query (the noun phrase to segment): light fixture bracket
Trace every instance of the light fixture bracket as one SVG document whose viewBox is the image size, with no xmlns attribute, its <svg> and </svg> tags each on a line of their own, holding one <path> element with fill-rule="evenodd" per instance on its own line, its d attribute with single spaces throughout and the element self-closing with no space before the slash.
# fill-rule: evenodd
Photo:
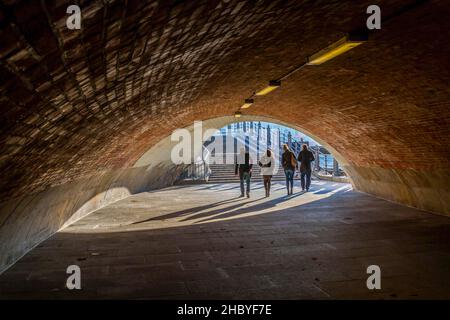
<svg viewBox="0 0 450 320">
<path fill-rule="evenodd" d="M 260 96 L 266 95 L 276 89 L 281 86 L 281 81 L 279 80 L 270 80 L 268 86 L 265 88 L 261 90 L 256 93 L 255 94 L 255 95 Z"/>
</svg>

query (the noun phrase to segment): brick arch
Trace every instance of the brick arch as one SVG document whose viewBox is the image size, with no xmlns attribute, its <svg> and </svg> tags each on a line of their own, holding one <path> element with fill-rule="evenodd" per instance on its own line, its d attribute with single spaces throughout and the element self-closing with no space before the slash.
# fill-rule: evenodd
<svg viewBox="0 0 450 320">
<path fill-rule="evenodd" d="M 285 126 L 301 132 L 307 135 L 326 147 L 341 164 L 346 165 L 348 164 L 347 160 L 325 140 L 306 130 L 297 124 L 281 121 L 277 119 L 264 116 L 252 115 L 244 115 L 239 118 L 235 118 L 234 116 L 226 116 L 206 119 L 200 121 L 201 125 L 199 130 L 202 134 L 202 139 L 207 140 L 212 136 L 206 133 L 218 130 L 230 124 L 247 121 L 261 121 Z M 133 165 L 133 167 L 139 167 L 159 164 L 163 162 L 168 163 L 172 162 L 170 153 L 172 148 L 179 143 L 176 139 L 172 139 L 171 135 L 169 135 L 156 144 L 152 146 L 141 155 Z M 198 147 L 200 144 L 194 150 L 194 123 L 184 128 L 190 132 L 191 140 L 191 147 L 192 159 L 195 159 L 199 155 L 201 151 Z"/>
<path fill-rule="evenodd" d="M 394 158 L 400 156 L 392 149 L 386 147 L 383 154 L 377 155 L 369 150 L 374 147 L 383 149 L 386 145 L 359 145 L 360 150 L 357 154 L 360 159 L 356 159 L 341 142 L 348 138 L 344 136 L 338 136 L 338 133 L 330 134 L 327 124 L 332 121 L 339 122 L 340 118 L 332 119 L 323 114 L 323 119 L 310 126 L 294 118 L 283 120 L 276 118 L 254 114 L 242 115 L 239 121 L 264 121 L 284 125 L 305 133 L 326 147 L 336 158 L 349 177 L 354 189 L 364 192 L 389 200 L 426 210 L 448 215 L 450 213 L 448 205 L 449 194 L 446 188 L 449 171 L 444 159 L 441 159 L 438 166 L 431 170 L 421 170 L 416 167 L 409 167 Z M 143 153 L 134 163 L 134 167 L 163 163 L 170 163 L 170 150 L 178 142 L 172 142 L 169 135 Z M 206 119 L 203 123 L 203 129 L 213 128 L 217 129 L 237 121 L 233 116 L 224 116 Z M 341 132 L 347 133 L 348 128 L 344 126 Z M 185 127 L 192 132 L 193 125 Z M 400 147 L 400 141 L 397 141 L 396 147 Z M 393 161 L 393 165 L 389 165 L 389 161 Z M 428 151 L 431 155 L 433 150 Z M 380 164 L 375 163 L 380 160 Z"/>
<path fill-rule="evenodd" d="M 365 9 L 373 2 L 344 0 L 323 3 L 319 1 L 174 1 L 138 0 L 120 1 L 80 1 L 83 15 L 83 28 L 78 31 L 67 30 L 65 24 L 67 3 L 60 1 L 7 0 L 0 4 L 0 168 L 2 175 L 0 182 L 0 235 L 11 239 L 16 244 L 13 249 L 0 240 L 1 266 L 7 266 L 35 243 L 55 231 L 79 203 L 140 175 L 130 169 L 139 158 L 176 128 L 186 127 L 194 121 L 232 115 L 250 94 L 304 61 L 306 57 L 340 38 L 344 33 L 365 26 Z M 347 169 L 359 190 L 424 209 L 449 214 L 450 122 L 449 114 L 450 48 L 447 38 L 449 7 L 445 1 L 421 1 L 419 6 L 408 6 L 418 1 L 379 0 L 383 17 L 393 17 L 363 45 L 320 66 L 305 68 L 284 82 L 279 90 L 257 101 L 245 114 L 268 117 L 299 126 L 328 142 L 349 164 Z M 13 221 L 34 238 L 22 243 L 19 233 L 12 226 Z M 39 211 L 29 211 L 34 203 L 50 199 L 52 210 L 44 206 Z M 67 196 L 71 190 L 78 195 L 75 205 Z M 127 186 L 131 191 L 142 190 L 138 183 Z M 101 200 L 116 198 L 113 191 Z"/>
</svg>

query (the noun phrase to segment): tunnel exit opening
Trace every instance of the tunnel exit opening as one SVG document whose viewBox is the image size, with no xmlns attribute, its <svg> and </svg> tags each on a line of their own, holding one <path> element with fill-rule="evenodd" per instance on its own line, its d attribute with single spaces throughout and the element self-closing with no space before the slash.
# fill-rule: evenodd
<svg viewBox="0 0 450 320">
<path fill-rule="evenodd" d="M 339 163 L 327 149 L 312 138 L 302 132 L 284 125 L 280 125 L 272 122 L 258 121 L 239 121 L 227 125 L 221 128 L 204 143 L 203 159 L 210 165 L 219 164 L 234 164 L 234 155 L 238 154 L 240 149 L 245 149 L 245 151 L 251 154 L 254 164 L 258 164 L 261 157 L 268 149 L 276 155 L 276 160 L 279 168 L 281 156 L 283 152 L 283 146 L 287 145 L 290 149 L 297 157 L 304 145 L 315 154 L 313 169 L 319 175 L 334 177 L 346 177 L 345 171 L 340 168 Z M 231 159 L 231 163 L 227 163 L 229 159 Z M 231 157 L 227 156 L 231 153 Z"/>
<path fill-rule="evenodd" d="M 241 149 L 249 153 L 254 165 L 257 165 L 264 152 L 269 149 L 273 152 L 276 160 L 276 171 L 283 175 L 283 170 L 280 160 L 283 153 L 283 146 L 287 145 L 297 158 L 304 144 L 316 156 L 312 166 L 314 175 L 320 179 L 341 182 L 350 182 L 345 169 L 346 161 L 330 146 L 311 134 L 307 133 L 297 126 L 266 117 L 256 116 L 246 116 L 238 121 L 232 117 L 224 117 L 202 121 L 197 121 L 190 127 L 175 130 L 168 141 L 162 142 L 159 147 L 154 147 L 148 156 L 152 156 L 171 144 L 170 157 L 173 164 L 186 166 L 185 170 L 179 178 L 186 180 L 196 180 L 197 182 L 214 180 L 214 171 L 221 171 L 226 167 L 232 176 L 231 169 L 235 163 L 235 158 Z M 145 156 L 137 163 L 144 166 L 149 159 Z"/>
</svg>

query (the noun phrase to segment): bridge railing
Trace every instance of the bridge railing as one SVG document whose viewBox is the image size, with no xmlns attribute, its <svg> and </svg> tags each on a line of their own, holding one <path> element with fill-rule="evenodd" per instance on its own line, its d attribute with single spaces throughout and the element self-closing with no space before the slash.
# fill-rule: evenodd
<svg viewBox="0 0 450 320">
<path fill-rule="evenodd" d="M 197 160 L 193 163 L 188 165 L 182 174 L 181 179 L 189 180 L 208 181 L 211 174 L 211 170 L 209 166 L 209 160 L 210 154 L 207 148 L 203 147 L 202 158 Z"/>
<path fill-rule="evenodd" d="M 315 159 L 314 163 L 313 170 L 317 172 L 321 172 L 326 175 L 337 176 L 346 176 L 345 172 L 339 167 L 339 163 L 336 160 L 331 154 L 327 153 L 321 151 L 320 148 L 316 148 L 313 152 L 314 152 Z"/>
<path fill-rule="evenodd" d="M 310 147 L 314 154 L 316 159 L 314 163 L 313 170 L 324 175 L 338 176 L 346 176 L 345 172 L 339 167 L 339 164 L 333 156 L 322 146 L 314 146 Z M 255 159 L 253 159 L 254 163 L 258 162 L 260 156 L 265 150 L 259 150 L 259 146 L 254 146 L 248 143 L 240 137 L 234 137 L 233 144 L 237 144 L 238 139 L 241 144 L 246 146 Z M 211 158 L 220 160 L 224 164 L 231 164 L 225 159 L 232 160 L 231 163 L 234 163 L 234 158 L 237 153 L 224 153 L 215 151 Z M 296 155 L 301 151 L 301 144 L 296 144 L 291 146 Z M 279 156 L 283 153 L 282 147 L 283 143 L 282 141 L 278 144 L 279 150 Z M 216 134 L 213 139 L 223 139 L 224 134 Z M 205 146 L 208 146 L 212 141 L 205 142 Z M 236 149 L 234 145 L 232 149 Z"/>
</svg>

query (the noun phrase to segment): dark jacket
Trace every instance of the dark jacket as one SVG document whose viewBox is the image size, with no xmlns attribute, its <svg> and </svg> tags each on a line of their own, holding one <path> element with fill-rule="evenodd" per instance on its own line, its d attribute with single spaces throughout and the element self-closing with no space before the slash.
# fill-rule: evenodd
<svg viewBox="0 0 450 320">
<path fill-rule="evenodd" d="M 308 150 L 302 150 L 299 154 L 297 159 L 300 163 L 300 172 L 312 171 L 311 170 L 311 162 L 315 160 L 314 156 L 312 152 Z"/>
<path fill-rule="evenodd" d="M 252 168 L 253 164 L 252 166 L 250 159 L 250 156 L 248 152 L 246 152 L 245 155 L 245 161 L 241 161 L 243 160 L 242 158 L 239 162 L 238 159 L 238 157 L 236 157 L 235 164 L 235 173 L 236 175 L 239 171 L 239 177 L 242 178 L 244 172 L 250 172 Z"/>
<path fill-rule="evenodd" d="M 291 158 L 293 157 L 294 161 L 295 159 L 295 155 L 292 151 L 286 150 L 282 155 L 282 165 L 285 171 L 286 170 L 295 170 L 295 166 L 292 166 L 292 163 Z"/>
</svg>

